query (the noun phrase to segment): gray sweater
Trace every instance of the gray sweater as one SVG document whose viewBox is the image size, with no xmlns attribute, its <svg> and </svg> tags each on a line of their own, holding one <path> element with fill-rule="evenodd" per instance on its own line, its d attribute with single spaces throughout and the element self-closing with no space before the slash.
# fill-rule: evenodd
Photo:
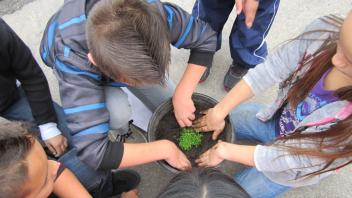
<svg viewBox="0 0 352 198">
<path fill-rule="evenodd" d="M 307 55 L 313 54 L 321 45 L 324 40 L 337 32 L 339 28 L 331 24 L 321 18 L 316 20 L 307 27 L 305 32 L 313 30 L 332 30 L 332 32 L 320 32 L 310 33 L 302 36 L 298 39 L 291 41 L 281 47 L 269 56 L 265 62 L 250 70 L 244 77 L 245 82 L 249 85 L 255 95 L 259 94 L 275 84 L 281 83 L 291 75 L 297 68 L 299 64 L 304 58 Z M 325 161 L 321 159 L 302 155 L 299 156 L 291 155 L 286 149 L 271 145 L 257 145 L 254 154 L 255 167 L 274 182 L 285 186 L 296 187 L 315 184 L 332 173 L 332 171 L 312 177 L 299 177 L 307 174 L 320 170 L 326 165 Z M 303 133 L 307 133 L 325 131 L 340 120 L 344 119 L 351 114 L 351 104 L 347 101 L 335 101 L 313 112 L 298 124 L 295 130 L 304 128 Z M 280 109 L 286 100 L 288 91 L 291 87 L 291 84 L 285 87 L 280 86 L 277 98 L 274 103 L 265 108 L 260 110 L 257 114 L 257 118 L 264 122 L 270 120 L 275 113 Z M 295 147 L 306 148 L 311 148 L 315 146 L 307 140 L 291 140 L 285 143 Z M 347 159 L 339 159 L 329 166 L 328 169 L 336 167 L 347 161 Z M 298 75 L 302 77 L 309 67 L 309 66 L 305 66 Z M 345 146 L 341 144 L 341 148 Z"/>
<path fill-rule="evenodd" d="M 79 158 L 95 169 L 101 169 L 103 170 L 117 168 L 121 161 L 124 147 L 122 142 L 113 142 L 108 139 L 108 131 L 110 130 L 109 121 L 109 113 L 106 107 L 104 91 L 104 86 L 111 86 L 120 87 L 124 85 L 109 78 L 90 63 L 87 57 L 88 50 L 85 33 L 86 20 L 91 7 L 95 5 L 99 0 L 65 0 L 63 5 L 51 18 L 46 27 L 41 44 L 40 53 L 43 60 L 48 66 L 52 67 L 58 79 L 62 103 L 66 116 L 68 127 L 71 131 L 74 146 L 77 148 L 77 153 Z M 217 34 L 208 24 L 195 18 L 177 5 L 156 0 L 145 0 L 150 8 L 156 10 L 163 18 L 169 30 L 170 40 L 170 44 L 178 48 L 190 49 L 189 63 L 210 67 L 216 50 Z"/>
</svg>

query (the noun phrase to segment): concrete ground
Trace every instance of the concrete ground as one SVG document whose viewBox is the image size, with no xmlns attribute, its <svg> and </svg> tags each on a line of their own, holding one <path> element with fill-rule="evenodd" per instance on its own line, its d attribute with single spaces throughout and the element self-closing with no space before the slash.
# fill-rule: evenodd
<svg viewBox="0 0 352 198">
<path fill-rule="evenodd" d="M 55 78 L 51 70 L 44 66 L 39 56 L 38 50 L 41 37 L 47 21 L 52 14 L 58 9 L 64 0 L 22 0 L 17 1 L 9 0 L 0 0 L 0 14 L 9 25 L 14 29 L 30 48 L 43 69 L 48 79 L 54 100 L 59 102 L 58 86 Z M 286 40 L 296 35 L 311 21 L 317 17 L 332 13 L 345 14 L 351 9 L 352 1 L 348 0 L 331 1 L 325 0 L 295 0 L 293 1 L 282 1 L 278 13 L 267 38 L 269 48 L 271 49 Z M 337 174 L 323 181 L 318 185 L 295 189 L 288 192 L 281 196 L 286 198 L 301 197 L 352 197 L 352 187 L 351 167 L 346 167 Z M 211 96 L 217 99 L 221 99 L 226 93 L 223 89 L 222 80 L 231 62 L 228 44 L 228 36 L 235 17 L 233 13 L 224 28 L 223 43 L 222 49 L 216 54 L 212 71 L 207 81 L 198 87 L 197 91 Z M 140 188 L 140 197 L 145 198 L 153 198 L 172 176 L 172 174 L 156 164 L 152 163 L 144 166 L 137 167 L 141 174 L 143 179 Z M 176 82 L 178 82 L 185 68 L 188 55 L 188 50 L 182 50 L 172 49 L 172 62 L 170 66 L 170 76 Z M 275 93 L 274 89 L 271 89 L 261 95 L 255 97 L 252 101 L 263 103 L 267 103 L 273 100 Z M 195 0 L 169 0 L 178 4 L 190 12 Z M 228 174 L 233 174 L 235 170 L 238 170 L 238 166 L 233 167 L 232 164 L 227 164 L 225 169 Z"/>
</svg>

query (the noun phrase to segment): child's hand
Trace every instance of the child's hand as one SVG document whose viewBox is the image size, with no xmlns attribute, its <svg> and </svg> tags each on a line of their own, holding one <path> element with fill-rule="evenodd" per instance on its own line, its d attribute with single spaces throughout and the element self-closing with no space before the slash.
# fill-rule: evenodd
<svg viewBox="0 0 352 198">
<path fill-rule="evenodd" d="M 176 95 L 174 95 L 173 100 L 174 113 L 177 121 L 178 123 L 181 127 L 192 126 L 192 122 L 195 118 L 195 114 L 194 113 L 196 109 L 193 102 L 191 98 L 188 99 L 183 97 L 180 97 Z"/>
<path fill-rule="evenodd" d="M 219 140 L 218 143 L 211 148 L 200 156 L 195 162 L 199 165 L 197 166 L 212 167 L 216 166 L 219 164 L 225 159 L 225 155 L 226 151 L 225 145 L 226 143 Z"/>
<path fill-rule="evenodd" d="M 183 171 L 191 169 L 191 164 L 190 162 L 181 150 L 173 143 L 169 141 L 168 142 L 169 146 L 168 147 L 167 153 L 168 153 L 166 160 L 166 162 L 175 168 Z"/>
<path fill-rule="evenodd" d="M 202 132 L 214 131 L 212 137 L 213 140 L 216 140 L 223 130 L 225 126 L 225 122 L 224 118 L 221 117 L 220 118 L 218 113 L 216 113 L 216 109 L 215 108 L 211 108 L 204 112 L 205 115 L 195 121 L 192 127 L 197 131 Z"/>
<path fill-rule="evenodd" d="M 68 145 L 68 143 L 67 139 L 61 134 L 49 139 L 48 139 L 44 141 L 45 144 L 49 149 L 54 156 L 57 157 L 61 156 L 65 151 Z"/>
<path fill-rule="evenodd" d="M 121 194 L 121 198 L 138 198 L 138 190 L 136 189 L 132 189 L 134 190 L 131 190 L 127 192 L 125 192 Z"/>
</svg>

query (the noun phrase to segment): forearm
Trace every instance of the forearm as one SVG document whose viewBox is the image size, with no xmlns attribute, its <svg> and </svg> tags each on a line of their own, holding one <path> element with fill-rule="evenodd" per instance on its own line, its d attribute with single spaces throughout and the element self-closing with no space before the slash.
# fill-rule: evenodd
<svg viewBox="0 0 352 198">
<path fill-rule="evenodd" d="M 88 198 L 92 197 L 83 186 L 77 179 L 69 169 L 65 169 L 57 179 L 54 184 L 54 194 L 61 198 L 73 198 L 71 197 L 80 198 Z"/>
<path fill-rule="evenodd" d="M 224 143 L 225 145 L 222 152 L 223 154 L 223 158 L 226 160 L 235 162 L 243 164 L 249 166 L 255 166 L 254 160 L 254 156 L 255 146 L 241 145 L 228 143 Z"/>
<path fill-rule="evenodd" d="M 177 86 L 175 93 L 175 95 L 182 94 L 182 95 L 187 97 L 191 97 L 198 84 L 198 83 L 206 69 L 206 67 L 198 65 L 192 64 L 188 64 L 188 65 L 178 85 Z"/>
<path fill-rule="evenodd" d="M 157 141 L 148 143 L 130 144 L 126 143 L 124 145 L 124 151 L 121 163 L 119 167 L 120 168 L 128 167 L 147 163 L 160 160 L 164 160 L 167 158 L 170 148 L 171 142 L 170 142 L 166 140 L 161 140 Z"/>
<path fill-rule="evenodd" d="M 214 107 L 215 111 L 220 114 L 221 117 L 224 118 L 230 113 L 232 109 L 239 105 L 241 103 L 249 99 L 253 96 L 253 93 L 251 89 L 246 82 L 243 79 L 236 84 L 234 88 L 232 88 L 230 92 Z"/>
</svg>

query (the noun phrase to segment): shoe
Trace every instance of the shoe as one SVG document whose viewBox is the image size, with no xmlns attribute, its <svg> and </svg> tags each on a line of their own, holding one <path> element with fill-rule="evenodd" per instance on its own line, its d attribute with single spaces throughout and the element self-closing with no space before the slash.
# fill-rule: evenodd
<svg viewBox="0 0 352 198">
<path fill-rule="evenodd" d="M 203 83 L 205 80 L 206 82 L 206 80 L 208 77 L 210 73 L 210 68 L 206 68 L 206 70 L 203 74 L 199 82 L 199 83 Z"/>
<path fill-rule="evenodd" d="M 130 126 L 133 122 L 133 120 L 130 120 L 126 126 L 118 129 L 110 129 L 108 133 L 108 137 L 110 141 L 115 142 L 125 142 L 130 136 L 131 138 L 132 132 Z"/>
<path fill-rule="evenodd" d="M 244 66 L 232 63 L 226 74 L 224 78 L 224 88 L 227 92 L 231 90 L 242 78 L 247 72 L 249 67 L 244 67 Z"/>
<path fill-rule="evenodd" d="M 116 195 L 118 195 L 124 193 L 122 192 L 127 192 L 136 188 L 139 184 L 141 180 L 140 176 L 136 171 L 132 170 L 112 170 L 112 175 L 113 193 L 111 194 Z"/>
</svg>

